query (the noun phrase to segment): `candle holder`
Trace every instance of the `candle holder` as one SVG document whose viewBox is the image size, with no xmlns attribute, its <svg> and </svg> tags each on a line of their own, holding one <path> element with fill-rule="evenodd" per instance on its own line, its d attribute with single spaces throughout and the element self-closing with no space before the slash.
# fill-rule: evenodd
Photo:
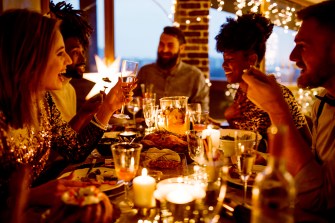
<svg viewBox="0 0 335 223">
<path fill-rule="evenodd" d="M 135 139 L 137 135 L 136 132 L 130 131 L 123 131 L 125 132 L 121 132 L 119 135 L 119 140 L 122 142 L 133 142 Z"/>
<path fill-rule="evenodd" d="M 137 209 L 136 219 L 139 220 L 144 220 L 142 221 L 149 220 L 154 220 L 156 217 L 158 213 L 156 207 L 148 208 L 139 207 L 141 208 L 134 207 Z"/>
</svg>

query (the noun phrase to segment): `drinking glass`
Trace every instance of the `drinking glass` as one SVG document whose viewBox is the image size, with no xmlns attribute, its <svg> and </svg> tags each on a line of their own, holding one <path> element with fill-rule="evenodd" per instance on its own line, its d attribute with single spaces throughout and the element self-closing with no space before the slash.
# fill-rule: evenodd
<svg viewBox="0 0 335 223">
<path fill-rule="evenodd" d="M 194 130 L 198 130 L 198 131 L 206 129 L 208 124 L 209 112 L 207 111 L 203 111 L 205 112 L 195 113 L 192 117 L 192 125 Z"/>
<path fill-rule="evenodd" d="M 143 113 L 145 120 L 145 122 L 147 126 L 147 132 L 151 132 L 155 129 L 155 125 L 157 116 L 158 105 L 157 105 L 150 103 L 146 103 L 148 104 L 143 104 Z"/>
<path fill-rule="evenodd" d="M 121 73 L 120 78 L 121 76 L 123 94 L 126 96 L 127 95 L 128 95 L 131 90 L 137 79 L 136 76 L 137 76 L 138 66 L 138 62 L 123 60 L 122 64 Z M 122 119 L 129 119 L 130 117 L 126 114 L 124 114 L 124 105 L 125 107 L 124 103 L 121 108 L 121 109 L 120 113 L 112 115 L 114 116 L 114 117 Z"/>
<path fill-rule="evenodd" d="M 240 177 L 244 185 L 244 193 L 243 204 L 247 203 L 246 202 L 247 184 L 249 178 L 252 173 L 252 171 L 256 156 L 256 143 L 257 139 L 255 140 L 246 140 L 242 138 L 239 136 L 237 131 L 235 131 L 235 152 L 237 160 L 237 166 Z"/>
<path fill-rule="evenodd" d="M 145 85 L 146 84 L 141 84 L 140 87 L 141 87 L 142 95 L 143 98 L 151 98 L 155 100 L 156 100 L 156 93 L 153 92 L 153 88 L 154 86 L 153 84 L 149 84 Z"/>
<path fill-rule="evenodd" d="M 140 155 L 142 147 L 142 144 L 136 143 L 123 142 L 117 143 L 112 145 L 111 148 L 115 167 L 115 171 L 118 178 L 124 181 L 125 195 L 123 200 L 119 204 L 120 210 L 126 210 L 132 208 L 134 205 L 133 201 L 130 200 L 128 196 L 129 182 L 135 177 L 139 167 Z"/>
<path fill-rule="evenodd" d="M 141 109 L 141 97 L 133 97 L 133 100 L 127 104 L 127 109 L 133 116 L 133 120 L 136 128 L 136 116 L 137 112 Z"/>
<path fill-rule="evenodd" d="M 160 105 L 162 113 L 164 117 L 164 128 L 168 131 L 175 133 L 184 135 L 185 133 L 189 128 L 189 122 L 187 114 L 187 105 L 188 97 L 184 96 L 173 96 L 171 97 L 164 97 L 160 99 Z"/>
<path fill-rule="evenodd" d="M 191 159 L 196 162 L 197 165 L 204 166 L 206 162 L 206 158 L 203 141 L 204 140 L 203 136 L 202 131 L 192 130 L 190 130 L 186 132 L 188 145 L 188 153 Z"/>
</svg>

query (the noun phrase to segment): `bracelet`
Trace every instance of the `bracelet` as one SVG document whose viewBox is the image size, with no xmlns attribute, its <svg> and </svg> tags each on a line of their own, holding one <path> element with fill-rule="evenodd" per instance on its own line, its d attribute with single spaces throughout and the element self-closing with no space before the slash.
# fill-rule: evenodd
<svg viewBox="0 0 335 223">
<path fill-rule="evenodd" d="M 108 124 L 103 124 L 96 116 L 96 115 L 95 113 L 93 117 L 94 119 L 90 121 L 98 127 L 102 129 L 107 130 L 108 126 Z"/>
</svg>

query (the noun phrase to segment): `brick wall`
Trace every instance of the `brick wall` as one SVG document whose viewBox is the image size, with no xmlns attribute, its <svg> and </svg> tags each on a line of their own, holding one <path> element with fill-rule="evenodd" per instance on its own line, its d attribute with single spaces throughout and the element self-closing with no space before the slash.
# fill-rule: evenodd
<svg viewBox="0 0 335 223">
<path fill-rule="evenodd" d="M 174 17 L 176 22 L 180 24 L 180 28 L 184 31 L 186 38 L 187 43 L 186 48 L 182 56 L 183 61 L 196 66 L 203 71 L 204 75 L 209 79 L 209 68 L 208 45 L 209 13 L 210 5 L 210 0 L 177 0 L 176 8 Z"/>
</svg>

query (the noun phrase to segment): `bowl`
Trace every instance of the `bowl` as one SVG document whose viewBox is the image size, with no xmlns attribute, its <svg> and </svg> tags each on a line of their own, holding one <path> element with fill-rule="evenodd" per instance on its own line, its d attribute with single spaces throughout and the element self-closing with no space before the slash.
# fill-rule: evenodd
<svg viewBox="0 0 335 223">
<path fill-rule="evenodd" d="M 111 145 L 119 141 L 118 136 L 119 132 L 105 132 L 103 136 L 99 142 L 97 146 L 97 149 L 99 153 L 103 156 L 112 156 L 111 147 Z"/>
<path fill-rule="evenodd" d="M 235 137 L 239 137 L 239 140 L 248 141 L 251 143 L 256 140 L 256 133 L 252 131 L 245 130 L 231 129 L 220 129 L 220 147 L 224 152 L 224 156 L 226 157 L 230 157 L 235 154 L 234 148 L 235 150 Z M 262 137 L 258 132 L 257 135 L 257 145 L 258 147 L 260 140 L 261 142 Z"/>
</svg>

